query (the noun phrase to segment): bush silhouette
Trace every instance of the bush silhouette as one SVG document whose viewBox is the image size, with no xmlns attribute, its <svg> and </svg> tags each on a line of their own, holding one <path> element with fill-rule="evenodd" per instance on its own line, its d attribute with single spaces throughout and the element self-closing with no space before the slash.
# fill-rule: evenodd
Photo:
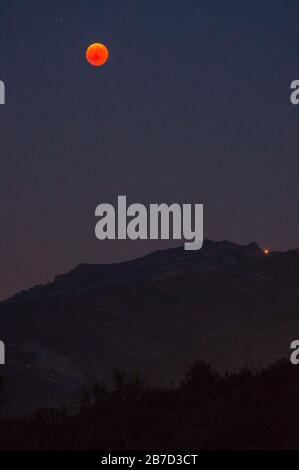
<svg viewBox="0 0 299 470">
<path fill-rule="evenodd" d="M 220 374 L 204 361 L 198 361 L 191 366 L 180 386 L 173 388 L 159 388 L 146 385 L 137 373 L 133 378 L 120 371 L 113 371 L 113 382 L 109 387 L 97 382 L 90 390 L 84 391 L 78 404 L 78 413 L 68 414 L 65 408 L 57 410 L 45 408 L 18 418 L 4 416 L 0 417 L 0 449 L 7 449 L 152 449 L 159 450 L 194 449 L 293 449 L 299 448 L 299 431 L 298 427 L 299 411 L 299 368 L 294 367 L 287 361 L 281 361 L 261 371 L 255 371 L 244 369 L 236 373 L 228 373 Z"/>
</svg>

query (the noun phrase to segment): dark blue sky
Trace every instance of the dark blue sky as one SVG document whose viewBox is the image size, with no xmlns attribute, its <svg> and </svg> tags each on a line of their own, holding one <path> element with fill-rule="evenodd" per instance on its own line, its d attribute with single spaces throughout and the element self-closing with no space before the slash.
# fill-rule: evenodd
<svg viewBox="0 0 299 470">
<path fill-rule="evenodd" d="M 273 249 L 287 249 L 299 246 L 299 132 L 299 108 L 290 104 L 290 82 L 299 78 L 299 41 L 298 1 L 130 0 L 72 0 L 66 1 L 2 0 L 0 23 L 0 79 L 6 82 L 7 104 L 0 107 L 0 206 L 2 222 L 0 236 L 1 275 L 0 297 L 4 298 L 22 288 L 46 281 L 82 262 L 107 262 L 121 260 L 172 245 L 166 242 L 99 242 L 94 235 L 96 205 L 102 202 L 115 202 L 118 194 L 126 194 L 130 202 L 196 202 L 205 204 L 205 236 L 214 239 L 228 239 L 242 243 L 253 241 Z M 93 69 L 85 61 L 85 48 L 94 41 L 106 43 L 110 51 L 110 62 L 101 69 Z"/>
</svg>

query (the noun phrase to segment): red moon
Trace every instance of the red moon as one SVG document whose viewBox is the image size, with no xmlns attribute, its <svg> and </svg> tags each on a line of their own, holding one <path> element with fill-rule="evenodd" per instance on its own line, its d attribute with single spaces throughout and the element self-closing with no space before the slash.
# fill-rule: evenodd
<svg viewBox="0 0 299 470">
<path fill-rule="evenodd" d="M 98 67 L 104 65 L 107 61 L 109 57 L 109 53 L 107 47 L 104 45 L 99 43 L 95 43 L 90 45 L 87 49 L 86 54 L 86 58 L 89 63 L 93 66 Z"/>
</svg>

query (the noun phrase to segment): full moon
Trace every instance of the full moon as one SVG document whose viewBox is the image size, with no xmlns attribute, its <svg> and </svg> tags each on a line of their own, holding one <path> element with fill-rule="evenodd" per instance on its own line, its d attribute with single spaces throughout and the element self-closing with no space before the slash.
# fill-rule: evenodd
<svg viewBox="0 0 299 470">
<path fill-rule="evenodd" d="M 87 49 L 86 54 L 86 58 L 87 60 L 91 65 L 96 67 L 104 65 L 107 61 L 109 57 L 109 53 L 107 48 L 105 45 L 98 43 L 92 43 Z"/>
</svg>

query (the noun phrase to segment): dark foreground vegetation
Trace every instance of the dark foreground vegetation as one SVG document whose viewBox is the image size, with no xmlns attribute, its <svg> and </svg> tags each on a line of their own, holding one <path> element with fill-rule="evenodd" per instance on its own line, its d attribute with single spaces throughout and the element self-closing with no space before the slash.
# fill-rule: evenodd
<svg viewBox="0 0 299 470">
<path fill-rule="evenodd" d="M 137 377 L 128 381 L 124 375 L 116 371 L 114 375 L 114 385 L 109 391 L 99 384 L 95 385 L 91 391 L 83 394 L 78 411 L 75 415 L 69 414 L 67 409 L 56 410 L 42 409 L 21 418 L 1 417 L 0 422 L 0 449 L 133 449 L 175 449 L 284 449 L 299 448 L 299 369 L 284 360 L 258 372 L 243 369 L 240 373 L 220 375 L 204 362 L 198 362 L 191 367 L 182 385 L 175 389 L 158 389 L 147 386 Z"/>
</svg>

